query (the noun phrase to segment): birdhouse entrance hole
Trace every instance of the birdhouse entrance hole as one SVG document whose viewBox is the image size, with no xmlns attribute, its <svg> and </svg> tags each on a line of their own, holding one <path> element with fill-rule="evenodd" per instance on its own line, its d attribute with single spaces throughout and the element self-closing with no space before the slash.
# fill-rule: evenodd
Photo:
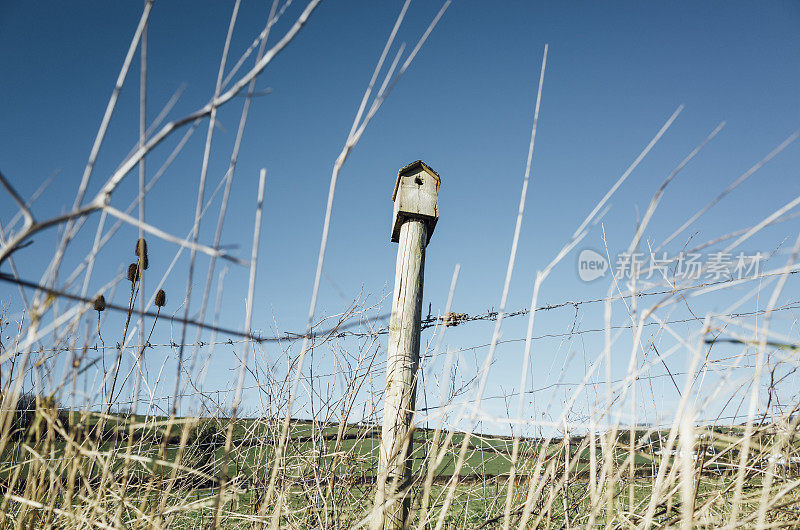
<svg viewBox="0 0 800 530">
<path fill-rule="evenodd" d="M 422 161 L 416 161 L 399 170 L 392 198 L 394 203 L 391 238 L 392 242 L 399 242 L 400 228 L 404 221 L 408 219 L 421 219 L 427 224 L 427 236 L 429 241 L 438 219 L 438 192 L 440 184 L 440 176 Z"/>
</svg>

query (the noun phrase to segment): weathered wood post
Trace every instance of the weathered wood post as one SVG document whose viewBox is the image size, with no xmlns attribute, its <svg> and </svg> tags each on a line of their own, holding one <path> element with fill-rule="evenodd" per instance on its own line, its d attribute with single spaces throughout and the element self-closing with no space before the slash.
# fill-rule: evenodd
<svg viewBox="0 0 800 530">
<path fill-rule="evenodd" d="M 399 243 L 396 266 L 395 283 L 389 329 L 387 380 L 384 398 L 383 429 L 380 448 L 375 517 L 372 527 L 387 529 L 401 529 L 406 525 L 410 508 L 410 484 L 412 465 L 412 420 L 415 408 L 416 385 L 419 362 L 421 316 L 424 273 L 425 251 L 438 219 L 438 194 L 440 179 L 437 173 L 420 160 L 400 169 L 393 193 L 394 206 L 391 241 Z"/>
</svg>

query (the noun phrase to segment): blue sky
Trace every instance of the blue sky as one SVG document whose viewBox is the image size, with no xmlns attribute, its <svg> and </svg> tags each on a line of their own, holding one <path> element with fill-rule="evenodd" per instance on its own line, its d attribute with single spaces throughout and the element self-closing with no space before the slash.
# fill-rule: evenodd
<svg viewBox="0 0 800 530">
<path fill-rule="evenodd" d="M 474 315 L 498 306 L 514 227 L 544 44 L 550 45 L 529 193 L 508 308 L 528 307 L 535 272 L 548 264 L 584 218 L 679 105 L 686 105 L 676 122 L 610 202 L 610 209 L 580 247 L 603 249 L 603 231 L 612 254 L 625 248 L 660 181 L 722 120 L 728 125 L 670 185 L 646 236 L 657 243 L 800 127 L 800 5 L 793 2 L 530 3 L 455 1 L 378 114 L 342 170 L 337 191 L 318 314 L 335 314 L 362 291 L 375 301 L 391 293 L 396 246 L 389 241 L 392 190 L 397 168 L 422 158 L 441 174 L 440 220 L 428 250 L 424 308 L 443 310 L 454 265 L 462 264 L 454 310 Z M 347 135 L 361 97 L 401 2 L 324 2 L 298 36 L 259 77 L 256 89 L 272 91 L 254 100 L 243 141 L 223 237 L 243 258 L 249 255 L 259 168 L 267 168 L 267 186 L 253 328 L 268 333 L 304 330 L 331 169 Z M 54 171 L 58 175 L 33 208 L 40 218 L 69 208 L 115 80 L 141 11 L 141 2 L 2 3 L 0 9 L 0 168 L 26 198 Z M 168 119 L 178 118 L 205 104 L 211 96 L 233 2 L 159 0 L 154 5 L 148 30 L 148 123 L 181 85 L 186 88 Z M 756 223 L 800 193 L 800 146 L 793 143 L 669 247 L 679 250 L 691 234 L 700 242 Z M 148 199 L 148 221 L 183 237 L 191 227 L 206 124 L 202 124 Z M 138 59 L 136 55 L 95 170 L 89 193 L 96 191 L 138 140 Z M 574 252 L 556 268 L 540 294 L 542 304 L 604 296 L 608 281 L 586 284 L 577 279 Z M 209 171 L 210 190 L 214 188 L 227 167 L 243 100 L 238 97 L 220 112 Z M 91 284 L 95 289 L 114 278 L 131 259 L 136 230 L 127 227 L 101 254 Z M 270 2 L 246 1 L 242 5 L 231 46 L 232 64 L 265 25 Z M 234 266 L 225 279 L 221 325 L 242 327 L 248 272 Z M 38 280 L 53 250 L 58 231 L 50 230 L 14 256 L 24 278 Z M 519 344 L 500 348 L 489 385 L 494 396 L 518 384 Z M 745 250 L 766 252 L 792 245 L 800 224 L 795 220 L 769 228 L 747 244 Z M 575 346 L 545 342 L 536 350 L 535 375 L 541 385 L 558 376 L 554 369 Z M 411 7 L 397 40 L 412 46 L 441 5 L 416 1 Z M 233 383 L 236 363 L 230 352 L 217 351 L 207 386 L 224 389 Z M 487 343 L 492 323 L 453 328 L 447 343 L 454 348 Z M 175 311 L 185 286 L 188 261 L 184 256 L 167 282 L 168 309 Z M 575 314 L 572 310 L 543 313 L 535 334 L 569 330 Z M 79 235 L 63 267 L 68 272 L 87 252 L 98 220 L 96 214 Z M 151 239 L 151 278 L 164 273 L 176 247 Z M 124 210 L 137 188 L 134 170 L 111 202 Z M 177 134 L 147 158 L 151 177 L 178 140 Z M 274 29 L 271 44 L 286 31 L 303 6 L 292 5 Z M 581 309 L 582 328 L 602 327 L 602 309 Z M 525 337 L 525 317 L 507 321 L 503 338 Z M 0 284 L 0 296 L 14 312 L 21 304 L 16 289 Z M 202 241 L 213 238 L 218 199 L 202 226 Z M 724 308 L 730 301 L 714 297 L 696 302 L 701 312 Z M 0 194 L 0 219 L 5 225 L 16 210 L 7 196 Z M 587 338 L 581 348 L 594 359 L 603 337 Z M 196 293 L 203 287 L 207 260 L 199 260 Z M 567 380 L 581 380 L 583 365 L 574 365 Z M 154 335 L 168 341 L 178 331 L 160 328 Z M 169 352 L 158 352 L 150 359 L 156 368 Z M 463 362 L 481 363 L 484 349 Z M 785 296 L 798 295 L 790 280 Z"/>
</svg>

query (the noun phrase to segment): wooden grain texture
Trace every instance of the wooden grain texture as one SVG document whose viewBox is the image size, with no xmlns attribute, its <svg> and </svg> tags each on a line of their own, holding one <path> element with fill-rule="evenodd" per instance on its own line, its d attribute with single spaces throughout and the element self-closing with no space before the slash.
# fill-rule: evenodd
<svg viewBox="0 0 800 530">
<path fill-rule="evenodd" d="M 408 490 L 411 474 L 411 459 L 407 458 L 411 451 L 411 429 L 415 405 L 417 372 L 419 364 L 420 332 L 424 275 L 425 251 L 428 239 L 427 224 L 423 219 L 408 219 L 402 225 L 400 231 L 392 309 L 389 330 L 387 380 L 384 402 L 383 426 L 379 460 L 378 486 L 376 496 L 376 506 L 384 505 L 383 516 L 379 512 L 372 528 L 401 529 L 409 513 L 411 496 Z"/>
<path fill-rule="evenodd" d="M 438 195 L 440 180 L 438 176 L 421 168 L 406 174 L 400 173 L 395 188 L 391 240 L 395 242 L 399 242 L 400 229 L 405 221 L 410 218 L 425 219 L 427 227 L 427 237 L 426 242 L 430 240 L 438 219 Z"/>
</svg>

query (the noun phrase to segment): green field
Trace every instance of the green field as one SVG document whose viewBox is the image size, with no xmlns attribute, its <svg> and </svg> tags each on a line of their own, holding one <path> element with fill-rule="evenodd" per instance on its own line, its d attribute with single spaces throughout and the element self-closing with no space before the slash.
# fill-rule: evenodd
<svg viewBox="0 0 800 530">
<path fill-rule="evenodd" d="M 27 426 L 20 420 L 3 442 L 0 484 L 6 494 L 2 516 L 6 523 L 61 521 L 69 513 L 77 521 L 115 521 L 125 526 L 165 525 L 171 528 L 195 528 L 216 522 L 220 527 L 239 528 L 267 520 L 279 504 L 282 526 L 347 528 L 367 518 L 375 493 L 380 430 L 372 426 L 323 424 L 300 420 L 290 422 L 282 457 L 275 467 L 283 422 L 260 419 L 179 418 L 70 412 L 51 415 L 45 408 Z M 742 515 L 756 513 L 763 491 L 779 491 L 795 481 L 799 470 L 793 459 L 774 466 L 772 484 L 765 486 L 763 477 L 778 436 L 776 430 L 762 429 L 753 436 L 741 489 L 736 495 L 736 480 L 740 470 L 742 427 L 698 429 L 695 451 L 687 469 L 678 452 L 662 450 L 669 437 L 669 430 L 636 430 L 632 452 L 629 429 L 589 439 L 520 439 L 514 490 L 509 505 L 512 519 L 524 511 L 530 520 L 548 526 L 612 523 L 636 525 L 650 506 L 653 523 L 666 524 L 681 515 L 686 468 L 691 475 L 692 512 L 704 520 L 723 520 L 737 502 Z M 459 467 L 459 454 L 464 448 L 465 434 L 418 429 L 414 432 L 412 510 L 433 525 L 444 510 L 443 522 L 454 527 L 496 526 L 504 518 L 514 442 L 509 436 L 471 435 Z M 770 520 L 781 521 L 796 515 L 794 490 L 781 494 L 780 506 L 770 511 Z M 651 502 L 660 468 L 663 495 Z M 786 455 L 795 454 L 800 446 L 794 440 L 783 448 Z M 434 454 L 441 461 L 431 470 Z M 272 499 L 267 498 L 274 477 Z"/>
</svg>

